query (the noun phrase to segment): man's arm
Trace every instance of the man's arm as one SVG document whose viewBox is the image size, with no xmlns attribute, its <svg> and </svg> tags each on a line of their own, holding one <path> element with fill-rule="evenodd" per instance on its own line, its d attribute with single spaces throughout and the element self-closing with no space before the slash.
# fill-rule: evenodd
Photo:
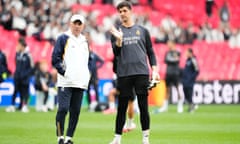
<svg viewBox="0 0 240 144">
<path fill-rule="evenodd" d="M 199 72 L 199 67 L 197 61 L 195 57 L 194 57 L 191 59 L 193 64 L 194 70 L 194 77 L 196 78 L 198 76 Z"/>
<path fill-rule="evenodd" d="M 64 50 L 67 40 L 68 37 L 65 35 L 61 35 L 57 40 L 55 45 L 54 48 L 52 55 L 52 65 L 57 69 L 58 73 L 59 73 L 64 76 L 65 71 L 66 69 L 63 59 L 64 54 Z"/>
<path fill-rule="evenodd" d="M 4 67 L 4 72 L 8 72 L 7 60 L 5 54 L 3 52 L 3 57 L 2 61 L 3 59 L 2 63 Z"/>
<path fill-rule="evenodd" d="M 147 53 L 149 60 L 151 66 L 155 65 L 156 67 L 157 61 L 156 63 L 156 58 L 155 54 L 153 50 L 152 44 L 149 32 L 145 29 L 145 33 L 146 47 Z"/>
<path fill-rule="evenodd" d="M 118 30 L 113 26 L 110 30 L 111 35 L 112 33 L 111 42 L 112 46 L 114 55 L 116 55 L 116 56 L 120 54 L 120 51 L 122 46 L 123 38 L 123 34 L 121 30 L 122 29 Z"/>
<path fill-rule="evenodd" d="M 97 68 L 97 69 L 103 66 L 104 62 L 104 61 L 101 57 L 96 54 L 95 53 L 96 57 L 97 65 L 96 64 Z"/>
<path fill-rule="evenodd" d="M 146 30 L 145 31 L 146 47 L 147 53 L 149 60 L 152 70 L 152 79 L 155 80 L 159 80 L 160 78 L 159 73 L 158 75 L 158 70 L 156 58 L 155 54 L 153 50 L 152 44 L 149 32 Z"/>
</svg>

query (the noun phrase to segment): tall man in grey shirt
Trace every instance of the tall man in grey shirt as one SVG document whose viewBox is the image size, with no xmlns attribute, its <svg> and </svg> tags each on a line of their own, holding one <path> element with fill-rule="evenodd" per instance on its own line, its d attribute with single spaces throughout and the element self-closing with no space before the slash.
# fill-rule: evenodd
<svg viewBox="0 0 240 144">
<path fill-rule="evenodd" d="M 152 70 L 152 79 L 157 80 L 159 79 L 159 75 L 157 69 L 156 62 L 156 58 L 153 50 L 149 32 L 144 28 L 142 26 L 136 25 L 132 19 L 132 7 L 130 2 L 124 1 L 117 5 L 117 9 L 120 16 L 121 25 L 116 28 L 114 26 L 110 31 L 113 36 L 111 40 L 113 49 L 114 55 L 118 57 L 117 70 L 119 89 L 120 93 L 118 102 L 118 108 L 115 126 L 115 136 L 113 140 L 110 144 L 121 144 L 121 139 L 122 131 L 126 118 L 126 112 L 128 104 L 129 99 L 133 94 L 133 88 L 135 91 L 138 99 L 138 103 L 140 111 L 140 117 L 143 134 L 143 144 L 149 144 L 150 118 L 148 108 L 148 94 L 149 76 L 149 72 L 147 59 L 148 57 Z"/>
</svg>

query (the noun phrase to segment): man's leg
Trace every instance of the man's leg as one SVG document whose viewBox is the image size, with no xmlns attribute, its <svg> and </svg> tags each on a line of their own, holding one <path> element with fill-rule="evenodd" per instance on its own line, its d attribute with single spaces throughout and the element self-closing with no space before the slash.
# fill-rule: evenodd
<svg viewBox="0 0 240 144">
<path fill-rule="evenodd" d="M 148 130 L 150 126 L 150 118 L 148 108 L 148 99 L 146 95 L 139 95 L 138 98 L 138 103 L 140 111 L 140 117 L 142 128 L 142 130 Z"/>
<path fill-rule="evenodd" d="M 11 99 L 11 105 L 10 106 L 6 108 L 6 112 L 15 112 L 15 100 L 17 96 L 17 94 L 19 91 L 19 86 L 15 80 L 14 82 L 14 92 Z"/>
<path fill-rule="evenodd" d="M 83 89 L 77 88 L 73 88 L 72 96 L 71 98 L 69 112 L 70 112 L 69 119 L 68 127 L 67 132 L 67 136 L 69 137 L 73 137 L 75 131 L 79 118 L 82 101 L 83 95 Z"/>
<path fill-rule="evenodd" d="M 29 97 L 29 86 L 27 85 L 21 85 L 20 90 L 20 96 L 22 99 L 22 106 L 21 111 L 24 112 L 29 112 L 29 110 L 27 106 Z"/>
<path fill-rule="evenodd" d="M 126 114 L 128 103 L 128 97 L 123 97 L 119 96 L 118 108 L 116 120 L 115 131 L 115 133 L 120 135 L 122 134 L 122 130 L 125 122 L 126 120 Z"/>
<path fill-rule="evenodd" d="M 88 94 L 89 110 L 90 112 L 94 112 L 96 107 L 98 103 L 97 99 L 98 95 L 98 91 L 96 87 L 95 82 L 94 76 L 91 76 L 87 92 Z M 96 94 L 93 94 L 94 93 Z"/>
<path fill-rule="evenodd" d="M 110 144 L 120 144 L 121 142 L 121 137 L 124 124 L 126 120 L 126 114 L 129 98 L 127 97 L 123 97 L 120 95 L 119 94 L 118 103 L 118 107 L 116 119 L 115 124 L 115 136 L 113 140 Z"/>
<path fill-rule="evenodd" d="M 17 95 L 18 92 L 19 94 L 20 102 L 18 106 L 18 110 L 21 110 L 23 101 L 22 98 L 21 91 L 20 93 L 21 87 L 21 82 L 18 80 L 16 80 L 14 81 L 15 85 L 15 89 L 17 90 L 14 91 L 14 95 L 12 99 L 12 102 L 15 106 L 15 102 Z"/>
<path fill-rule="evenodd" d="M 44 97 L 42 107 L 41 108 L 43 112 L 47 112 L 48 110 L 47 103 L 49 96 L 49 91 L 44 91 L 43 93 Z"/>
<path fill-rule="evenodd" d="M 162 106 L 158 109 L 155 110 L 154 113 L 160 113 L 168 111 L 169 98 L 171 94 L 171 85 L 168 85 L 167 83 L 166 88 L 166 93 Z"/>
<path fill-rule="evenodd" d="M 98 78 L 96 77 L 94 77 L 93 80 L 94 81 L 93 84 L 95 92 L 96 97 L 96 101 L 99 102 L 99 98 L 98 87 Z"/>
<path fill-rule="evenodd" d="M 177 105 L 177 111 L 178 113 L 182 113 L 184 110 L 183 111 L 184 97 L 181 95 L 180 90 L 180 85 L 178 81 L 175 85 L 177 91 L 178 99 L 178 105 L 177 103 L 178 107 Z"/>
<path fill-rule="evenodd" d="M 193 87 L 184 87 L 183 90 L 184 88 L 184 93 L 187 100 L 189 104 L 188 112 L 194 112 L 195 108 L 195 106 L 192 100 L 193 91 Z"/>
<path fill-rule="evenodd" d="M 108 98 L 108 100 L 109 108 L 103 111 L 103 114 L 112 114 L 116 113 L 115 102 L 115 98 L 117 94 L 117 89 L 116 88 L 112 88 L 109 93 Z"/>
<path fill-rule="evenodd" d="M 150 117 L 148 107 L 148 88 L 147 90 L 148 84 L 148 76 L 138 76 L 136 79 L 135 84 L 135 88 L 138 100 L 138 103 L 140 111 L 140 119 L 142 128 L 143 140 L 142 139 L 143 144 L 149 144 L 149 140 L 150 122 Z"/>
<path fill-rule="evenodd" d="M 190 104 L 192 103 L 190 98 L 188 88 L 187 87 L 183 87 L 184 96 L 185 96 L 187 102 Z"/>
<path fill-rule="evenodd" d="M 134 99 L 130 99 L 128 103 L 127 115 L 128 115 L 127 121 L 125 123 L 123 130 L 123 132 L 128 132 L 136 128 L 136 124 L 132 121 L 134 121 Z"/>
<path fill-rule="evenodd" d="M 126 120 L 126 114 L 129 98 L 129 96 L 133 95 L 132 88 L 133 90 L 133 81 L 131 77 L 123 77 L 118 79 L 118 83 L 120 95 L 118 97 L 118 107 L 116 119 L 115 124 L 115 136 L 111 144 L 117 144 L 121 143 L 121 137 L 124 124 Z"/>
<path fill-rule="evenodd" d="M 128 103 L 128 107 L 127 111 L 128 117 L 129 119 L 133 119 L 134 117 L 134 101 L 130 100 Z"/>
<path fill-rule="evenodd" d="M 65 138 L 63 137 L 64 135 L 64 126 L 66 115 L 69 109 L 71 97 L 72 95 L 72 88 L 60 87 L 58 89 L 58 110 L 56 116 L 56 133 L 58 137 L 58 142 L 59 140 Z"/>
</svg>

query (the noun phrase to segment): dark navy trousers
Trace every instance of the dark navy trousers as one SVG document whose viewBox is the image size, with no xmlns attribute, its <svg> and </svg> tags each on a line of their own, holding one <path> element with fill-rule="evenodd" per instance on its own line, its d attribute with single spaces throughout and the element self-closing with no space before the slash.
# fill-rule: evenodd
<svg viewBox="0 0 240 144">
<path fill-rule="evenodd" d="M 73 137 L 78 121 L 80 113 L 81 105 L 83 96 L 83 92 L 84 90 L 80 88 L 64 87 L 59 87 L 58 90 L 58 109 L 56 117 L 56 128 L 57 136 L 63 136 L 64 134 L 64 125 L 67 113 L 69 112 L 69 120 L 67 132 L 66 136 Z"/>
<path fill-rule="evenodd" d="M 193 103 L 192 99 L 193 93 L 193 86 L 191 87 L 183 87 L 184 94 L 186 99 L 189 104 L 192 104 Z"/>
</svg>

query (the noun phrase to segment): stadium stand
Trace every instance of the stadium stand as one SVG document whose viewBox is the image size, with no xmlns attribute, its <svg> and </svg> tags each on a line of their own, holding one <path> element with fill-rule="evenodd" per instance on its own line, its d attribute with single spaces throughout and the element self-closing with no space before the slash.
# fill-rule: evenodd
<svg viewBox="0 0 240 144">
<path fill-rule="evenodd" d="M 141 21 L 145 22 L 145 26 L 149 28 L 152 35 L 153 43 L 156 38 L 154 33 L 158 33 L 153 30 L 158 27 L 167 14 L 171 14 L 172 18 L 177 24 L 181 21 L 183 22 L 183 27 L 185 27 L 189 22 L 193 24 L 194 30 L 198 35 L 201 31 L 201 29 L 206 21 L 211 24 L 213 29 L 219 26 L 220 22 L 217 8 L 213 9 L 213 17 L 207 17 L 205 10 L 205 1 L 203 0 L 196 1 L 188 0 L 153 0 L 152 5 L 148 5 L 148 0 L 139 0 L 139 5 L 134 5 L 134 11 L 138 14 L 136 18 Z M 204 39 L 196 38 L 192 44 L 178 44 L 177 46 L 178 50 L 182 53 L 181 66 L 184 66 L 185 57 L 184 54 L 187 48 L 192 47 L 198 59 L 200 67 L 200 74 L 198 78 L 200 80 L 233 80 L 240 79 L 240 46 L 229 46 L 229 37 L 227 40 L 214 42 L 210 42 Z M 91 31 L 95 30 L 94 27 L 100 27 L 100 29 L 107 37 L 107 32 L 105 27 L 105 20 L 109 15 L 112 21 L 116 19 L 115 14 L 116 12 L 113 6 L 109 4 L 102 4 L 102 0 L 97 0 L 94 4 L 88 5 L 83 5 L 76 3 L 70 5 L 65 15 L 71 15 L 71 13 L 81 13 L 87 17 L 89 22 L 88 27 Z M 47 59 L 50 66 L 51 56 L 53 46 L 51 41 L 45 40 L 40 30 L 40 39 L 36 39 L 36 35 L 26 35 L 26 40 L 35 62 L 36 62 L 42 59 Z M 1 48 L 6 54 L 8 59 L 10 72 L 15 70 L 15 64 L 14 60 L 15 56 L 15 49 L 17 40 L 21 34 L 16 30 L 7 30 L 2 26 L 0 26 L 0 44 Z M 106 40 L 105 44 L 99 45 L 94 43 L 90 45 L 100 56 L 104 58 L 105 62 L 104 66 L 99 71 L 99 78 L 106 79 L 112 78 L 112 60 L 113 56 L 110 43 Z M 240 36 L 240 18 L 238 15 L 240 12 L 240 0 L 227 0 L 230 12 L 230 22 L 229 20 L 230 30 L 236 30 Z M 163 79 L 165 72 L 164 55 L 167 49 L 166 45 L 163 43 L 154 43 L 154 49 L 157 55 L 157 59 L 160 67 L 160 74 Z M 217 6 L 221 6 L 224 0 L 215 0 Z M 64 30 L 64 27 L 59 30 Z M 61 25 L 64 25 L 63 21 Z"/>
</svg>

